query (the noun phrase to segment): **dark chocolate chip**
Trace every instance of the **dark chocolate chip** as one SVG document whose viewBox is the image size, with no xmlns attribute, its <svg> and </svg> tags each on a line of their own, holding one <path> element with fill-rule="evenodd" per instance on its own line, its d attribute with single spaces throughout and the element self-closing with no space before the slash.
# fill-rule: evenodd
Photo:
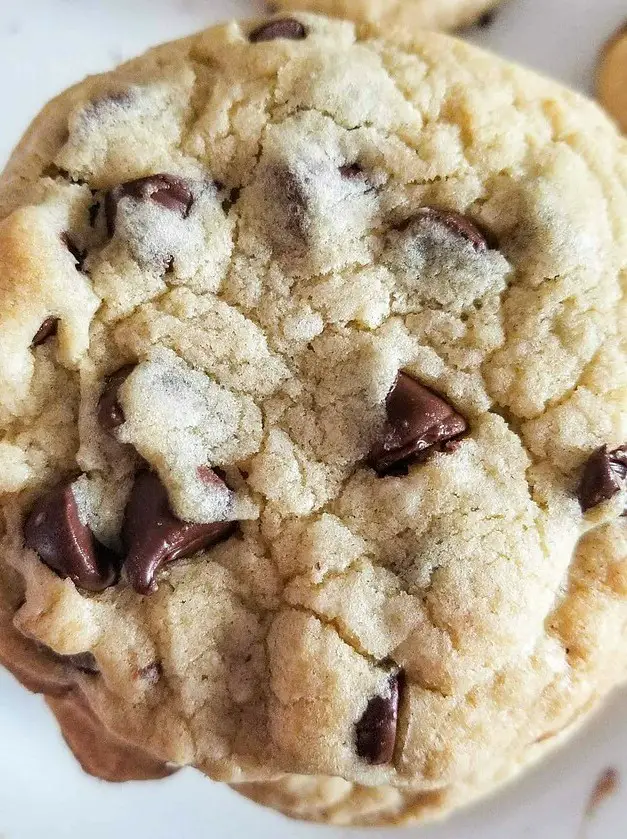
<svg viewBox="0 0 627 839">
<path fill-rule="evenodd" d="M 35 347 L 38 346 L 57 333 L 59 319 L 54 317 L 49 317 L 44 320 L 33 338 L 31 347 Z"/>
<path fill-rule="evenodd" d="M 119 389 L 133 370 L 135 365 L 130 364 L 121 368 L 109 377 L 106 381 L 104 389 L 98 403 L 97 414 L 99 423 L 104 430 L 111 432 L 123 424 L 125 420 L 123 411 L 117 400 Z"/>
<path fill-rule="evenodd" d="M 453 409 L 441 396 L 426 388 L 407 373 L 400 371 L 396 381 L 386 400 L 387 418 L 379 439 L 372 448 L 369 457 L 369 462 L 382 476 L 400 467 L 405 466 L 424 453 L 457 438 L 468 429 L 467 421 Z"/>
<path fill-rule="evenodd" d="M 488 11 L 481 16 L 478 21 L 478 26 L 481 28 L 487 28 L 491 26 L 494 22 L 496 18 L 496 13 L 493 11 Z"/>
<path fill-rule="evenodd" d="M 612 498 L 626 486 L 627 482 L 627 444 L 609 452 L 606 446 L 601 447 L 591 455 L 584 468 L 578 491 L 578 495 L 581 507 L 584 512 Z"/>
<path fill-rule="evenodd" d="M 415 223 L 430 222 L 442 225 L 455 234 L 463 238 L 472 244 L 476 251 L 481 252 L 488 250 L 494 243 L 488 241 L 490 235 L 479 229 L 477 225 L 465 216 L 459 213 L 432 207 L 424 207 L 419 209 L 417 213 L 403 225 L 401 229 L 405 229 Z"/>
<path fill-rule="evenodd" d="M 109 236 L 114 235 L 118 203 L 125 197 L 130 197 L 139 202 L 153 201 L 184 218 L 189 214 L 193 201 L 191 190 L 185 180 L 169 174 L 156 174 L 119 185 L 108 192 L 105 197 L 105 214 Z"/>
<path fill-rule="evenodd" d="M 89 528 L 80 521 L 77 506 L 70 483 L 62 483 L 37 500 L 24 526 L 25 545 L 36 552 L 44 563 L 63 578 L 69 577 L 79 588 L 94 592 L 100 592 L 114 584 L 118 575 L 117 561 L 113 554 L 95 540 Z"/>
<path fill-rule="evenodd" d="M 76 267 L 78 271 L 82 271 L 87 252 L 79 248 L 68 233 L 64 232 L 61 236 L 62 241 L 76 262 Z"/>
<path fill-rule="evenodd" d="M 236 524 L 232 522 L 221 522 L 198 524 L 185 522 L 175 517 L 170 508 L 167 493 L 156 474 L 143 470 L 137 476 L 127 505 L 123 530 L 123 539 L 127 554 L 125 569 L 130 584 L 139 594 L 149 594 L 157 589 L 155 578 L 160 567 L 166 563 L 187 557 L 224 539 L 232 533 Z"/>
<path fill-rule="evenodd" d="M 249 37 L 250 43 L 256 43 L 278 39 L 301 40 L 306 38 L 307 32 L 304 26 L 297 20 L 290 18 L 285 18 L 266 22 L 250 33 Z"/>
<path fill-rule="evenodd" d="M 378 695 L 370 699 L 362 716 L 355 726 L 356 744 L 357 755 L 371 765 L 379 765 L 391 762 L 394 755 L 401 687 L 403 679 L 401 670 L 390 674 L 386 695 Z"/>
</svg>

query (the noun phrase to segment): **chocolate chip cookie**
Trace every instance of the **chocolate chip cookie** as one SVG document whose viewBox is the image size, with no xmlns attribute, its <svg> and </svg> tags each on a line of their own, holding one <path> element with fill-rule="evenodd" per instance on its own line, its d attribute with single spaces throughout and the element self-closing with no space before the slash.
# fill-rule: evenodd
<svg viewBox="0 0 627 839">
<path fill-rule="evenodd" d="M 272 10 L 307 11 L 329 15 L 354 21 L 370 30 L 377 27 L 389 35 L 392 31 L 417 33 L 422 29 L 445 31 L 458 29 L 471 25 L 485 15 L 487 22 L 493 9 L 499 4 L 500 0 L 270 0 L 268 5 Z"/>
<path fill-rule="evenodd" d="M 78 702 L 53 704 L 79 754 L 81 714 L 106 741 L 138 752 L 154 774 L 187 764 L 231 783 L 272 782 L 290 773 L 433 796 L 439 812 L 482 793 L 533 759 L 622 679 L 622 629 L 627 617 L 625 529 L 627 427 L 624 288 L 627 271 L 627 146 L 591 102 L 445 36 L 427 34 L 390 41 L 356 34 L 353 24 L 302 14 L 216 28 L 155 50 L 113 72 L 88 79 L 50 104 L 30 128 L 0 181 L 0 578 L 3 661 L 24 677 L 35 648 L 62 668 L 50 682 L 30 685 Z"/>
</svg>

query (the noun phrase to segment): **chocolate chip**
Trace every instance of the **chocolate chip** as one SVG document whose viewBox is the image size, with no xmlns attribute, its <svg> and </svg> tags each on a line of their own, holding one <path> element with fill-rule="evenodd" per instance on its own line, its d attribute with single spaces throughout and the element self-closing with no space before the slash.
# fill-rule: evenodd
<svg viewBox="0 0 627 839">
<path fill-rule="evenodd" d="M 126 197 L 130 197 L 137 201 L 142 202 L 152 201 L 179 215 L 185 219 L 189 213 L 193 202 L 192 193 L 187 183 L 181 178 L 167 174 L 156 174 L 119 185 L 108 192 L 105 197 L 105 214 L 109 236 L 114 235 L 117 210 L 120 200 Z"/>
<path fill-rule="evenodd" d="M 68 233 L 64 232 L 61 236 L 62 241 L 76 261 L 76 266 L 77 270 L 82 271 L 87 252 L 79 248 Z"/>
<path fill-rule="evenodd" d="M 430 222 L 442 225 L 455 234 L 465 239 L 472 244 L 477 252 L 486 251 L 494 242 L 488 242 L 488 234 L 480 230 L 477 225 L 460 213 L 432 207 L 423 207 L 400 228 L 405 229 L 414 223 Z"/>
<path fill-rule="evenodd" d="M 627 485 L 627 444 L 609 452 L 606 446 L 601 447 L 591 455 L 585 466 L 578 490 L 578 496 L 581 507 L 584 512 L 612 498 Z"/>
<path fill-rule="evenodd" d="M 154 473 L 143 471 L 137 475 L 125 513 L 123 539 L 127 554 L 125 569 L 130 584 L 139 594 L 149 594 L 157 589 L 155 577 L 160 567 L 166 563 L 189 556 L 220 541 L 231 534 L 235 526 L 234 522 L 219 522 L 200 524 L 184 522 L 175 517 L 170 508 L 167 493 L 159 479 Z"/>
<path fill-rule="evenodd" d="M 113 554 L 97 542 L 88 527 L 81 523 L 71 484 L 63 482 L 37 501 L 25 524 L 24 533 L 26 546 L 36 552 L 44 563 L 63 578 L 69 577 L 79 588 L 94 592 L 102 591 L 115 583 L 118 574 L 117 561 Z"/>
<path fill-rule="evenodd" d="M 386 400 L 387 418 L 380 437 L 371 450 L 368 461 L 382 475 L 389 474 L 391 470 L 407 465 L 419 456 L 458 437 L 466 431 L 468 426 L 466 420 L 460 415 L 440 396 L 422 385 L 405 372 L 400 371 L 396 381 Z"/>
<path fill-rule="evenodd" d="M 104 389 L 98 403 L 97 414 L 99 423 L 103 429 L 110 432 L 123 424 L 125 420 L 122 408 L 117 400 L 119 389 L 133 370 L 135 365 L 130 364 L 121 368 L 109 377 L 106 381 Z"/>
<path fill-rule="evenodd" d="M 59 319 L 54 317 L 46 318 L 41 325 L 33 338 L 31 346 L 34 347 L 38 346 L 57 333 Z"/>
<path fill-rule="evenodd" d="M 402 671 L 396 671 L 390 675 L 386 695 L 378 695 L 370 699 L 362 716 L 355 726 L 356 744 L 356 750 L 359 757 L 372 765 L 379 765 L 391 762 L 394 755 L 400 695 L 403 678 Z"/>
<path fill-rule="evenodd" d="M 249 34 L 249 38 L 250 42 L 255 43 L 279 39 L 300 40 L 305 39 L 307 35 L 306 29 L 299 21 L 289 18 L 283 18 L 263 24 Z"/>
</svg>

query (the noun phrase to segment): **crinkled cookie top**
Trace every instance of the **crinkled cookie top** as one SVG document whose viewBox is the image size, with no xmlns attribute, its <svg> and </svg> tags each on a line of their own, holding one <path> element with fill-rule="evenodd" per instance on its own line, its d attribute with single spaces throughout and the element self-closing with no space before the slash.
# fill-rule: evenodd
<svg viewBox="0 0 627 839">
<path fill-rule="evenodd" d="M 627 613 L 626 500 L 627 380 L 624 291 L 627 279 L 627 146 L 594 105 L 535 76 L 442 36 L 424 35 L 403 44 L 357 38 L 352 25 L 301 15 L 253 24 L 230 24 L 151 52 L 112 73 L 89 79 L 53 102 L 34 124 L 5 173 L 0 192 L 0 387 L 1 597 L 20 631 L 62 656 L 92 655 L 77 677 L 94 713 L 110 731 L 165 761 L 197 765 L 216 778 L 247 780 L 291 772 L 340 776 L 364 784 L 411 785 L 426 791 L 483 783 L 524 760 L 529 748 L 572 722 L 624 675 Z"/>
</svg>

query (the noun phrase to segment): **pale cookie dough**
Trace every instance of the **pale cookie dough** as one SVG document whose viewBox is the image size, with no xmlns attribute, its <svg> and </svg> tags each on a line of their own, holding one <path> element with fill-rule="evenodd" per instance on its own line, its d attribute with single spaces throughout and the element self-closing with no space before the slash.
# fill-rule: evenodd
<svg viewBox="0 0 627 839">
<path fill-rule="evenodd" d="M 600 101 L 625 132 L 627 132 L 627 21 L 604 48 L 599 65 L 597 79 L 597 95 Z"/>
<path fill-rule="evenodd" d="M 70 660 L 71 682 L 96 729 L 159 765 L 191 765 L 228 782 L 273 781 L 287 774 L 339 777 L 363 787 L 391 787 L 413 797 L 434 796 L 433 815 L 489 789 L 535 758 L 537 741 L 550 742 L 623 679 L 627 598 L 624 584 L 627 411 L 624 290 L 627 276 L 627 145 L 595 105 L 546 81 L 444 36 L 426 34 L 393 43 L 356 35 L 353 25 L 300 14 L 296 18 L 227 25 L 158 49 L 110 74 L 89 79 L 50 104 L 29 130 L 0 182 L 0 535 L 0 584 L 10 629 Z M 14 671 L 24 671 L 20 645 L 2 656 Z M 56 703 L 76 749 L 79 724 Z"/>
<path fill-rule="evenodd" d="M 442 31 L 459 29 L 474 23 L 498 5 L 502 0 L 269 0 L 268 5 L 271 10 L 309 11 L 354 21 L 369 28 L 380 27 L 383 33 L 389 34 L 395 31 L 415 33 L 422 29 Z"/>
<path fill-rule="evenodd" d="M 624 598 L 627 594 L 627 538 L 625 525 L 613 524 L 592 531 L 581 542 L 565 583 L 568 596 L 553 615 L 553 627 L 569 650 L 571 685 L 551 685 L 544 692 L 534 713 L 547 719 L 568 693 L 573 701 L 572 717 L 552 729 L 547 725 L 544 733 L 528 743 L 519 760 L 505 765 L 477 766 L 478 771 L 464 783 L 451 784 L 425 791 L 424 784 L 402 788 L 391 786 L 364 786 L 338 778 L 291 775 L 272 782 L 243 783 L 233 787 L 242 795 L 294 818 L 345 826 L 378 826 L 407 825 L 441 818 L 451 811 L 512 780 L 526 767 L 566 740 L 584 721 L 615 682 L 615 645 L 608 640 L 615 632 L 623 643 L 627 636 Z M 500 737 L 508 724 L 522 724 L 522 713 L 513 714 L 511 704 L 484 709 L 483 722 L 494 726 L 494 737 Z M 520 689 L 520 674 L 512 667 L 499 674 L 503 691 L 507 691 L 513 701 L 516 690 Z M 594 637 L 594 643 L 607 639 L 610 649 L 601 648 L 593 660 L 586 654 Z M 472 713 L 469 708 L 458 721 L 472 731 Z M 521 696 L 530 688 L 533 677 L 521 688 Z M 625 664 L 622 660 L 619 678 L 625 678 Z M 463 737 L 458 737 L 458 748 L 464 748 Z M 591 682 L 596 684 L 595 691 L 590 690 Z"/>
</svg>

